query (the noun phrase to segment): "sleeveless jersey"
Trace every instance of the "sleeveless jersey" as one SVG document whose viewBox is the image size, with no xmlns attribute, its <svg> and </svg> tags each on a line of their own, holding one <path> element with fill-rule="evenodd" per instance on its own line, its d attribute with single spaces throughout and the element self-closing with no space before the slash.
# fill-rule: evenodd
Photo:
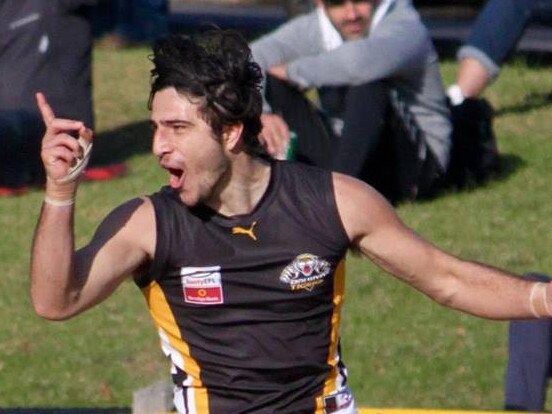
<svg viewBox="0 0 552 414">
<path fill-rule="evenodd" d="M 340 359 L 339 344 L 340 313 L 344 292 L 344 258 L 349 242 L 338 213 L 330 172 L 292 162 L 272 162 L 269 187 L 251 214 L 229 217 L 220 215 L 204 206 L 186 207 L 175 191 L 167 186 L 151 196 L 155 212 L 157 237 L 154 259 L 148 274 L 135 281 L 142 290 L 161 339 L 162 348 L 172 362 L 172 375 L 175 386 L 175 405 L 180 413 L 332 413 L 354 404 L 346 382 L 346 372 Z"/>
</svg>

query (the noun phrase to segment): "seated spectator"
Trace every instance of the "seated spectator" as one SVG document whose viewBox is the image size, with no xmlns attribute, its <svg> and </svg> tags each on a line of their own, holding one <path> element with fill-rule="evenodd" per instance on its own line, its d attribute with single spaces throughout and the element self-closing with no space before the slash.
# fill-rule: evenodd
<svg viewBox="0 0 552 414">
<path fill-rule="evenodd" d="M 479 14 L 475 22 L 468 39 L 458 52 L 459 67 L 455 84 L 448 88 L 448 94 L 453 105 L 461 104 L 465 98 L 477 98 L 498 76 L 501 66 L 511 54 L 529 23 L 539 17 L 552 16 L 552 0 L 489 0 Z"/>
<path fill-rule="evenodd" d="M 480 181 L 493 174 L 499 169 L 497 152 L 492 126 L 493 111 L 491 106 L 480 94 L 496 79 L 503 64 L 513 51 L 529 23 L 536 19 L 552 16 L 552 0 L 489 0 L 478 15 L 467 41 L 457 52 L 459 64 L 455 83 L 448 88 L 447 93 L 451 106 L 451 111 L 455 132 L 454 142 L 458 144 L 452 154 L 451 173 L 452 180 L 460 183 L 464 180 L 462 168 L 459 168 L 457 160 L 471 160 L 475 165 L 470 167 L 475 180 Z M 472 138 L 480 134 L 474 143 Z"/>
<path fill-rule="evenodd" d="M 35 103 L 35 93 L 42 90 L 56 106 L 63 117 L 81 119 L 92 128 L 94 123 L 91 87 L 91 37 L 89 15 L 97 0 L 6 0 L 0 3 L 0 23 L 5 33 L 0 39 L 0 143 L 0 196 L 22 195 L 31 185 L 43 184 L 44 175 L 39 154 L 41 137 L 44 133 L 40 116 Z M 83 178 L 87 180 L 106 180 L 122 174 L 127 170 L 124 164 L 99 166 L 92 163 Z"/>
<path fill-rule="evenodd" d="M 266 103 L 261 138 L 272 155 L 281 159 L 292 129 L 298 136 L 296 154 L 298 160 L 329 168 L 365 179 L 392 201 L 430 196 L 442 185 L 449 164 L 451 149 L 451 122 L 438 65 L 438 59 L 428 33 L 419 16 L 408 0 L 317 0 L 316 10 L 292 20 L 252 43 L 253 56 L 264 71 L 269 74 L 265 88 Z M 314 110 L 304 99 L 304 91 L 310 88 L 317 90 L 321 111 Z"/>
</svg>

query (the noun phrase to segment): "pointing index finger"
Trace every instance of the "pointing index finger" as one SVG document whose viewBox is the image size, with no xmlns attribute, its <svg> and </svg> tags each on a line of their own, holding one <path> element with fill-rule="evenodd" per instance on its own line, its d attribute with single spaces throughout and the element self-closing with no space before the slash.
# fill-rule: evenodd
<svg viewBox="0 0 552 414">
<path fill-rule="evenodd" d="M 52 109 L 48 103 L 43 93 L 37 91 L 36 96 L 37 104 L 42 116 L 44 122 L 47 126 L 55 119 L 55 115 Z"/>
</svg>

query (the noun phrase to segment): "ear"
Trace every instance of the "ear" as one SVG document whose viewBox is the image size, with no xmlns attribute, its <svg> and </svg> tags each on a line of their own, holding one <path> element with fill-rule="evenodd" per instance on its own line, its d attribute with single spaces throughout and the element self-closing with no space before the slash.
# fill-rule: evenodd
<svg viewBox="0 0 552 414">
<path fill-rule="evenodd" d="M 236 124 L 225 126 L 223 130 L 222 137 L 223 146 L 229 151 L 233 151 L 238 147 L 242 140 L 243 124 L 241 123 L 236 123 Z"/>
</svg>

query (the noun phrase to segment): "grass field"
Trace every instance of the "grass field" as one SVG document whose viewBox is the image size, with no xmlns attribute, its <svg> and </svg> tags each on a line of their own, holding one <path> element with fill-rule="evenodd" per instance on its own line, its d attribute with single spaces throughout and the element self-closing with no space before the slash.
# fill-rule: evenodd
<svg viewBox="0 0 552 414">
<path fill-rule="evenodd" d="M 156 336 L 138 289 L 129 281 L 102 305 L 75 319 L 62 323 L 45 322 L 33 314 L 28 297 L 28 277 L 29 247 L 42 196 L 40 190 L 21 197 L 0 200 L 0 261 L 4 270 L 0 282 L 0 407 L 29 406 L 83 407 L 130 406 L 132 391 L 160 379 L 168 378 L 168 366 L 161 354 Z M 363 406 L 500 410 L 502 406 L 503 378 L 506 354 L 506 323 L 488 322 L 443 309 L 379 271 L 367 261 L 352 257 L 349 261 L 347 300 L 344 316 L 343 351 L 357 399 Z M 549 201 L 552 178 L 550 163 L 552 151 L 552 102 L 547 98 L 552 86 L 552 72 L 547 67 L 529 67 L 519 62 L 507 66 L 499 80 L 486 94 L 498 112 L 494 127 L 507 169 L 502 177 L 483 188 L 443 196 L 430 202 L 401 205 L 398 209 L 400 216 L 419 233 L 449 251 L 467 258 L 492 263 L 516 272 L 552 270 L 552 256 L 548 254 L 552 244 L 552 205 Z M 148 112 L 146 108 L 149 86 L 149 50 L 139 48 L 114 52 L 96 50 L 94 69 L 98 136 L 95 153 L 101 159 L 124 159 L 132 170 L 127 177 L 112 182 L 83 184 L 79 191 L 76 235 L 79 246 L 85 242 L 102 217 L 117 204 L 133 196 L 153 192 L 166 180 L 149 151 Z M 446 62 L 441 66 L 447 84 L 453 78 L 455 63 Z"/>
</svg>

